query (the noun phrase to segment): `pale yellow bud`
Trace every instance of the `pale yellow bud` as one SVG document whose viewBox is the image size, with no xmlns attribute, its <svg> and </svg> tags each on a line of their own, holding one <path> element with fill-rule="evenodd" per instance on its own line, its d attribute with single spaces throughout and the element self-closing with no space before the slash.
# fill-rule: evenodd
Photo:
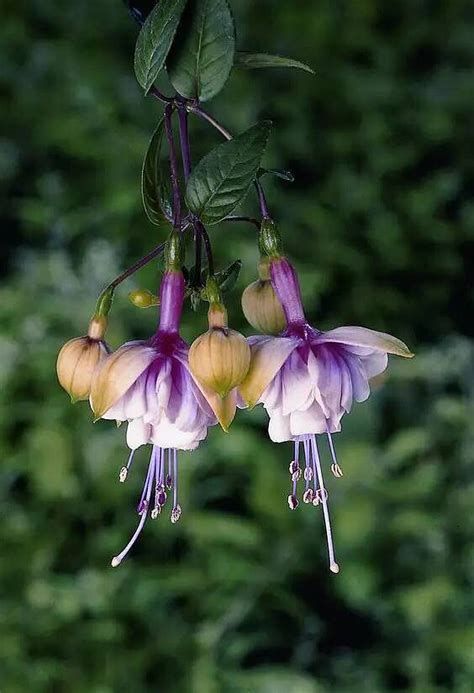
<svg viewBox="0 0 474 693">
<path fill-rule="evenodd" d="M 61 385 L 70 396 L 73 402 L 88 399 L 90 395 L 92 376 L 97 366 L 109 353 L 109 347 L 103 339 L 107 326 L 107 320 L 105 316 L 95 314 L 90 321 L 87 335 L 75 338 L 67 342 L 61 349 L 58 355 L 56 367 L 58 379 Z"/>
<path fill-rule="evenodd" d="M 259 279 L 248 286 L 244 291 L 241 298 L 242 310 L 249 324 L 262 334 L 278 334 L 283 331 L 286 326 L 285 316 L 281 305 L 274 291 L 271 281 L 268 279 Z"/>
<path fill-rule="evenodd" d="M 102 340 L 94 340 L 87 336 L 83 336 L 68 341 L 62 348 L 59 353 L 56 367 L 58 379 L 61 385 L 70 396 L 73 402 L 89 399 L 92 377 L 97 366 L 109 353 L 107 345 Z"/>
<path fill-rule="evenodd" d="M 207 332 L 196 339 L 190 347 L 188 359 L 191 372 L 198 382 L 216 393 L 222 398 L 226 397 L 231 390 L 239 385 L 247 374 L 250 364 L 250 349 L 245 337 L 238 332 L 227 327 L 227 315 L 224 306 L 211 304 L 208 315 L 210 328 Z"/>
</svg>

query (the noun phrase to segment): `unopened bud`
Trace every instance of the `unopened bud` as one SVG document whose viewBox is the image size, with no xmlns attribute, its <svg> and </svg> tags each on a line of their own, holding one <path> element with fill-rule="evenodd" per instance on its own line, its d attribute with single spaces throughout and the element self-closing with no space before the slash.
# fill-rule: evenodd
<svg viewBox="0 0 474 693">
<path fill-rule="evenodd" d="M 103 338 L 107 324 L 106 317 L 95 315 L 90 321 L 88 335 L 75 338 L 67 342 L 61 349 L 58 355 L 56 367 L 58 379 L 61 385 L 70 396 L 73 402 L 89 399 L 92 377 L 98 365 L 109 353 L 109 349 Z"/>
<path fill-rule="evenodd" d="M 270 278 L 262 278 L 261 272 L 261 278 L 247 286 L 242 295 L 241 301 L 243 313 L 251 326 L 261 333 L 266 334 L 277 334 L 283 331 L 286 326 L 285 316 L 281 305 L 275 293 Z"/>
<path fill-rule="evenodd" d="M 194 341 L 189 350 L 189 365 L 192 373 L 199 383 L 217 393 L 223 399 L 230 391 L 241 383 L 247 374 L 250 364 L 250 349 L 245 337 L 238 332 L 227 327 L 227 316 L 224 306 L 211 304 L 208 315 L 210 329 Z"/>
<path fill-rule="evenodd" d="M 142 309 L 154 306 L 158 306 L 160 303 L 159 297 L 155 295 L 146 289 L 140 289 L 132 291 L 127 295 L 131 303 L 135 306 Z"/>
</svg>

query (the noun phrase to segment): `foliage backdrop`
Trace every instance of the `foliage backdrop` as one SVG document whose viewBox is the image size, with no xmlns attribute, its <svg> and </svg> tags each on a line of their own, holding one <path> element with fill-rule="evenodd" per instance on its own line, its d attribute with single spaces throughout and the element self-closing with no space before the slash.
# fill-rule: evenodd
<svg viewBox="0 0 474 693">
<path fill-rule="evenodd" d="M 368 691 L 471 692 L 474 679 L 473 576 L 473 292 L 468 270 L 473 260 L 474 201 L 473 6 L 466 0 L 432 3 L 426 0 L 321 2 L 270 0 L 234 2 L 239 47 L 297 57 L 315 67 L 316 77 L 290 71 L 235 72 L 210 109 L 235 132 L 270 116 L 275 123 L 267 164 L 292 170 L 296 183 L 269 182 L 269 200 L 301 276 L 309 317 L 320 327 L 359 323 L 400 336 L 418 353 L 412 362 L 395 363 L 369 402 L 355 408 L 337 439 L 344 480 L 329 480 L 340 575 L 327 572 L 321 514 L 306 506 L 291 514 L 287 507 L 289 447 L 268 442 L 262 410 L 240 414 L 229 436 L 213 429 L 206 444 L 183 460 L 183 520 L 173 527 L 164 519 L 149 523 L 133 555 L 114 571 L 108 561 L 124 543 L 135 524 L 134 508 L 146 465 L 144 451 L 125 487 L 116 478 L 125 457 L 123 433 L 104 421 L 92 427 L 87 405 L 71 406 L 56 382 L 53 363 L 64 340 L 83 332 L 98 292 L 121 268 L 156 244 L 156 231 L 143 214 L 139 197 L 140 161 L 158 115 L 157 103 L 143 98 L 133 76 L 132 59 L 136 29 L 119 0 L 56 2 L 52 0 L 5 0 L 0 31 L 2 278 L 0 293 L 0 492 L 1 496 L 0 623 L 0 689 L 3 693 L 160 691 L 182 693 L 303 693 Z M 126 289 L 157 286 L 156 266 L 127 283 L 114 307 L 110 338 L 112 345 L 150 334 L 156 316 L 127 304 Z M 246 263 L 238 288 L 254 279 L 256 256 L 251 226 L 213 227 L 217 256 L 222 265 L 238 256 Z M 191 123 L 195 161 L 218 139 L 201 123 Z M 204 315 L 185 315 L 187 339 L 205 329 Z M 233 324 L 250 335 L 240 311 L 238 291 L 229 307 Z"/>
</svg>

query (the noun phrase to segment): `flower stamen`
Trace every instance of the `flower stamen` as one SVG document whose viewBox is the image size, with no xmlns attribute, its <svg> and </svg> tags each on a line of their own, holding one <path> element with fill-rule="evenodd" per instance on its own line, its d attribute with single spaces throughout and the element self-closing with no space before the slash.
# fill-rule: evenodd
<svg viewBox="0 0 474 693">
<path fill-rule="evenodd" d="M 310 439 L 313 456 L 313 464 L 315 465 L 319 488 L 317 495 L 322 506 L 326 532 L 329 561 L 329 568 L 334 573 L 339 573 L 339 566 L 335 560 L 334 550 L 331 527 L 327 501 L 328 495 L 324 485 L 324 482 L 317 444 L 316 438 L 313 434 Z"/>
<path fill-rule="evenodd" d="M 137 529 L 128 543 L 121 553 L 114 557 L 111 562 L 112 567 L 117 567 L 122 561 L 134 544 L 139 536 L 145 523 L 148 513 L 149 505 L 153 483 L 153 477 L 156 465 L 155 458 L 155 450 L 153 447 L 153 450 L 143 491 L 141 500 L 138 507 L 138 512 L 141 516 Z"/>
<path fill-rule="evenodd" d="M 173 507 L 171 513 L 170 520 L 174 525 L 180 519 L 182 512 L 181 507 L 178 502 L 178 470 L 177 449 L 169 450 L 169 455 L 173 454 L 172 467 L 173 465 Z"/>
<path fill-rule="evenodd" d="M 331 470 L 333 474 L 336 478 L 340 478 L 343 476 L 343 472 L 341 468 L 338 463 L 335 449 L 331 434 L 328 428 L 327 431 L 327 435 L 329 447 L 332 459 Z"/>
<path fill-rule="evenodd" d="M 119 480 L 122 484 L 126 481 L 128 474 L 130 468 L 132 464 L 135 452 L 135 450 L 132 450 L 129 456 L 128 460 L 127 465 L 122 467 L 119 473 Z"/>
</svg>

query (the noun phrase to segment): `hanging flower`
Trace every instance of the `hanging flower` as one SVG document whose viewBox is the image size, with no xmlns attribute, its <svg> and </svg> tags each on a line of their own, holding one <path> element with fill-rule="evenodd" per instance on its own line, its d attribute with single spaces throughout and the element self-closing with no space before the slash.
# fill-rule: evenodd
<svg viewBox="0 0 474 693">
<path fill-rule="evenodd" d="M 340 431 L 342 416 L 351 410 L 353 401 L 363 402 L 370 394 L 369 380 L 384 371 L 388 362 L 388 353 L 408 358 L 414 356 L 405 344 L 393 336 L 361 327 L 340 327 L 324 333 L 308 325 L 303 310 L 298 279 L 294 270 L 286 258 L 275 254 L 270 263 L 273 287 L 285 313 L 287 326 L 281 337 L 257 336 L 249 338 L 252 356 L 249 372 L 239 389 L 246 404 L 251 407 L 261 402 L 269 415 L 269 435 L 273 442 L 294 441 L 294 457 L 289 467 L 293 486 L 288 499 L 289 508 L 294 509 L 298 506 L 297 485 L 302 477 L 304 482 L 303 502 L 322 505 L 327 534 L 330 569 L 338 573 L 338 566 L 334 558 L 326 491 L 321 467 L 316 436 L 321 433 L 327 436 L 332 462 L 331 469 L 336 477 L 342 476 L 342 471 L 337 461 L 332 438 L 333 433 Z M 301 451 L 304 458 L 304 471 L 300 465 Z"/>
<path fill-rule="evenodd" d="M 62 347 L 58 355 L 56 366 L 57 376 L 60 384 L 70 396 L 73 403 L 89 398 L 93 373 L 100 362 L 108 356 L 110 350 L 104 339 L 107 323 L 106 317 L 95 314 L 90 321 L 87 335 L 71 339 Z"/>
<path fill-rule="evenodd" d="M 182 513 L 178 500 L 178 450 L 194 450 L 206 436 L 208 427 L 217 423 L 214 412 L 189 372 L 187 356 L 188 348 L 178 332 L 185 290 L 184 278 L 181 271 L 165 271 L 160 292 L 161 306 L 159 329 L 150 340 L 126 343 L 106 359 L 94 375 L 91 392 L 91 406 L 96 417 L 128 422 L 127 442 L 131 452 L 127 465 L 121 469 L 119 477 L 122 482 L 126 480 L 136 449 L 145 444 L 152 444 L 152 450 L 142 495 L 137 509 L 140 520 L 136 531 L 123 551 L 112 559 L 112 566 L 118 566 L 137 539 L 149 513 L 153 519 L 161 513 L 171 492 L 171 521 L 176 522 Z"/>
</svg>

